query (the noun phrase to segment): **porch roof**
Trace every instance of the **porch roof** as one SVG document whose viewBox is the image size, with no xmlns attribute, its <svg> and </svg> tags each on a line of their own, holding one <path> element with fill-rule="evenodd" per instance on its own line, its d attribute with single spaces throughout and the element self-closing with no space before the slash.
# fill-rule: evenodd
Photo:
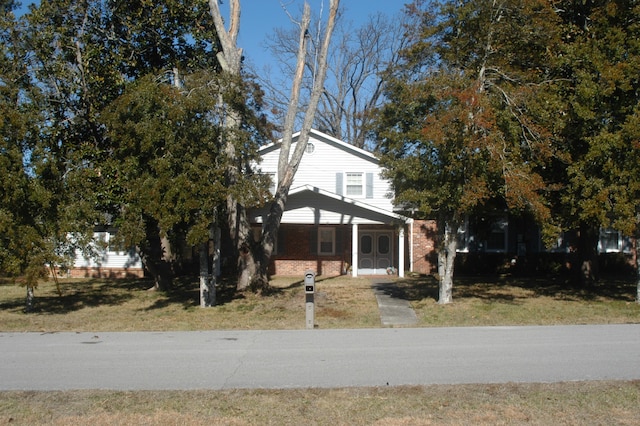
<svg viewBox="0 0 640 426">
<path fill-rule="evenodd" d="M 408 223 L 411 219 L 391 211 L 374 206 L 362 201 L 340 195 L 309 185 L 304 185 L 290 190 L 288 199 L 281 223 L 291 224 L 387 224 L 387 225 Z M 259 223 L 263 222 L 268 212 L 268 207 L 251 211 L 250 216 L 252 222 Z"/>
</svg>

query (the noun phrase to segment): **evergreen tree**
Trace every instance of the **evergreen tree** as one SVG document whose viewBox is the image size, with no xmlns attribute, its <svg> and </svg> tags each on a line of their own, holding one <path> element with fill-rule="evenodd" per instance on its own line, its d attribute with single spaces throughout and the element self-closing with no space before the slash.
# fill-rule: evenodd
<svg viewBox="0 0 640 426">
<path fill-rule="evenodd" d="M 556 213 L 564 219 L 563 228 L 579 231 L 578 256 L 578 269 L 582 283 L 588 284 L 596 280 L 598 275 L 597 248 L 600 228 L 616 228 L 631 236 L 638 226 L 637 214 L 639 210 L 638 118 L 638 105 L 640 89 L 638 70 L 640 63 L 640 5 L 634 0 L 586 1 L 555 1 L 556 12 L 561 19 L 563 45 L 557 56 L 557 73 L 565 83 L 558 89 L 564 104 L 557 120 L 562 130 L 562 144 L 559 149 L 566 154 L 549 169 L 550 180 L 556 183 L 559 190 L 555 199 Z"/>
<path fill-rule="evenodd" d="M 545 196 L 546 186 L 541 172 L 553 154 L 552 133 L 543 125 L 552 119 L 545 104 L 549 99 L 542 96 L 550 86 L 549 47 L 555 43 L 555 16 L 547 2 L 534 0 L 473 1 L 414 2 L 407 10 L 416 21 L 410 44 L 402 53 L 403 62 L 391 70 L 393 77 L 385 94 L 389 101 L 379 112 L 378 135 L 383 164 L 387 169 L 399 203 L 425 217 L 435 217 L 438 221 L 437 253 L 440 282 L 439 304 L 452 302 L 453 270 L 457 245 L 456 233 L 466 216 L 477 212 L 490 202 L 500 202 L 514 210 L 531 212 L 540 223 L 550 225 L 550 211 Z"/>
</svg>

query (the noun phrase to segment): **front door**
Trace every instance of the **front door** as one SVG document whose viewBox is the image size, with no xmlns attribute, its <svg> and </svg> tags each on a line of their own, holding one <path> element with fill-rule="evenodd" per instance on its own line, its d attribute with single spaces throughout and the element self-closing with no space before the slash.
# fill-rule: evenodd
<svg viewBox="0 0 640 426">
<path fill-rule="evenodd" d="M 359 235 L 359 247 L 358 274 L 367 275 L 386 274 L 389 267 L 393 266 L 393 241 L 392 237 L 393 233 L 389 231 L 362 231 Z"/>
</svg>

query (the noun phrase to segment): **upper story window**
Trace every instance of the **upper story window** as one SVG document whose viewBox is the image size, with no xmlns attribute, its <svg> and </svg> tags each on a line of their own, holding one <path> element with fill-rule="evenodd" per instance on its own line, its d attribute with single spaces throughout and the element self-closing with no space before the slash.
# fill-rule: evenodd
<svg viewBox="0 0 640 426">
<path fill-rule="evenodd" d="M 346 172 L 346 196 L 363 196 L 363 174 L 355 172 Z"/>
<path fill-rule="evenodd" d="M 365 173 L 361 172 L 338 172 L 336 175 L 336 194 L 343 195 L 354 198 L 365 198 L 369 199 L 374 198 L 374 173 L 369 172 Z"/>
<path fill-rule="evenodd" d="M 306 147 L 305 149 L 305 153 L 308 154 L 312 154 L 315 150 L 315 146 L 313 143 L 309 142 L 308 142 Z"/>
<path fill-rule="evenodd" d="M 273 195 L 275 195 L 277 187 L 277 183 L 276 174 L 275 172 L 267 172 L 264 174 L 268 176 L 270 180 L 269 185 L 269 192 Z"/>
</svg>

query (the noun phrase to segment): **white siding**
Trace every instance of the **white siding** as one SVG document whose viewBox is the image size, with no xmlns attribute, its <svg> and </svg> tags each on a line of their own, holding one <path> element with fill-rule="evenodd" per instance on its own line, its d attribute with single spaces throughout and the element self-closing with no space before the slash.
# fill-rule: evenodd
<svg viewBox="0 0 640 426">
<path fill-rule="evenodd" d="M 397 221 L 398 217 L 381 209 L 373 209 L 362 204 L 354 204 L 353 202 L 335 198 L 309 190 L 305 190 L 291 195 L 287 202 L 287 207 L 282 218 L 282 223 L 295 224 L 391 224 Z M 251 212 L 251 220 L 258 223 L 263 222 L 269 209 L 263 209 Z"/>
<path fill-rule="evenodd" d="M 334 193 L 339 193 L 336 189 L 336 173 L 358 172 L 363 174 L 363 185 L 365 185 L 362 196 L 352 198 L 364 203 L 391 211 L 393 207 L 390 195 L 390 186 L 388 181 L 381 178 L 381 169 L 376 158 L 364 151 L 324 136 L 320 133 L 312 132 L 309 142 L 315 147 L 313 154 L 305 153 L 295 177 L 292 188 L 309 185 Z M 260 168 L 264 173 L 277 172 L 277 164 L 280 151 L 278 147 L 270 147 L 263 150 L 262 161 Z M 373 174 L 373 198 L 367 198 L 366 183 L 366 173 Z M 347 194 L 344 188 L 347 178 L 343 175 L 342 182 L 343 189 L 342 194 Z"/>
<path fill-rule="evenodd" d="M 98 256 L 84 256 L 80 251 L 76 251 L 74 263 L 74 268 L 111 268 L 138 269 L 142 268 L 142 263 L 140 258 L 134 249 L 127 251 L 114 251 L 108 248 L 107 249 L 101 248 L 99 244 L 95 244 L 94 249 Z M 108 243 L 111 234 L 104 232 L 96 232 L 94 235 L 94 240 Z"/>
</svg>

